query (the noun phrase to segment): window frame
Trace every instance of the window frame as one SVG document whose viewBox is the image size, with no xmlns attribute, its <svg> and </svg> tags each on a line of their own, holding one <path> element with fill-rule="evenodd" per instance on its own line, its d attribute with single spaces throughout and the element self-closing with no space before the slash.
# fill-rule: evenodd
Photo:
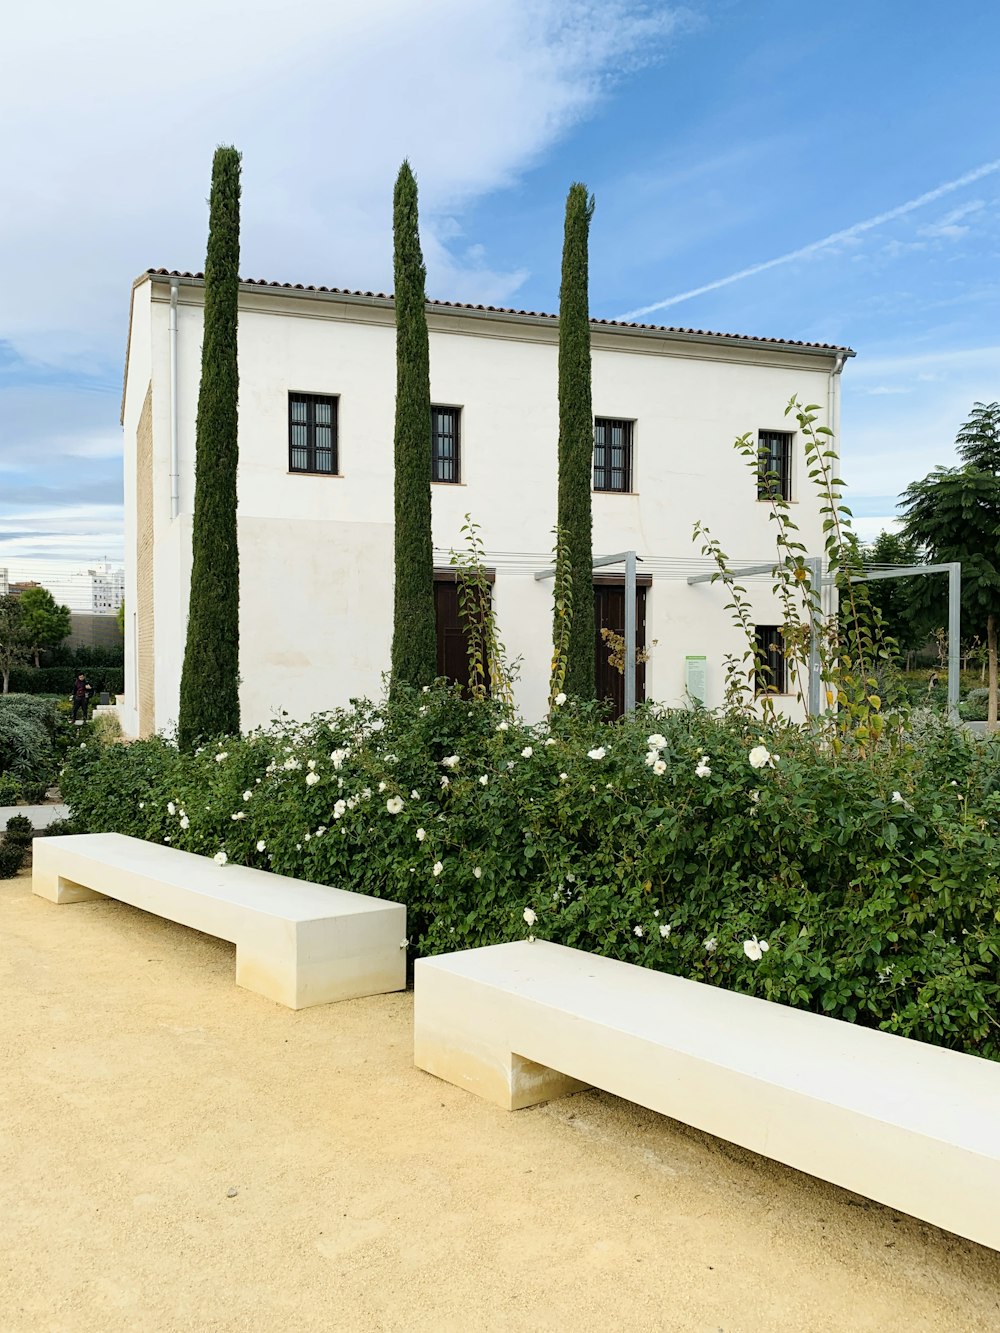
<svg viewBox="0 0 1000 1333">
<path fill-rule="evenodd" d="M 308 476 L 339 476 L 339 395 L 291 389 L 288 393 L 288 457 L 287 464 L 289 474 Z M 331 405 L 331 468 L 325 469 L 316 467 L 317 450 L 315 441 L 316 431 L 315 408 L 319 403 Z M 293 440 L 293 426 L 306 425 L 307 437 L 305 446 L 295 444 Z M 305 402 L 307 409 L 307 418 L 305 422 L 294 421 L 293 406 L 296 402 Z M 304 467 L 294 466 L 293 451 L 305 447 L 308 465 Z"/>
<path fill-rule="evenodd" d="M 460 405 L 431 403 L 431 484 L 461 485 L 463 480 L 462 455 L 462 409 Z M 451 459 L 441 459 L 438 454 L 436 448 L 439 437 L 435 428 L 435 414 L 452 414 L 454 426 L 452 438 L 454 447 Z M 451 478 L 435 475 L 440 461 L 453 463 L 454 474 Z"/>
<path fill-rule="evenodd" d="M 770 502 L 773 498 L 790 502 L 794 498 L 792 493 L 794 448 L 795 432 L 761 428 L 758 432 L 757 451 L 758 460 L 757 475 L 757 500 L 763 502 Z M 775 457 L 770 441 L 782 441 L 783 449 L 779 467 L 763 466 L 765 459 L 770 466 Z M 765 444 L 768 449 L 765 456 Z"/>
<path fill-rule="evenodd" d="M 631 494 L 635 492 L 634 469 L 634 445 L 636 418 L 615 418 L 595 415 L 593 422 L 592 489 L 594 493 L 609 494 Z M 621 447 L 625 455 L 625 461 L 622 467 L 616 469 L 607 459 L 608 453 L 616 446 L 605 441 L 598 442 L 598 424 L 606 426 L 620 426 L 624 428 L 627 438 Z M 624 484 L 620 486 L 599 483 L 599 478 L 606 482 L 614 476 L 616 472 L 622 472 Z M 601 468 L 598 467 L 598 447 L 605 451 L 605 460 Z"/>
<path fill-rule="evenodd" d="M 755 698 L 762 695 L 783 696 L 788 694 L 788 662 L 785 653 L 785 640 L 782 626 L 762 624 L 754 627 L 755 644 L 754 667 L 754 686 Z M 765 657 L 763 665 L 768 669 L 769 675 L 763 678 L 760 668 L 761 654 Z M 766 639 L 774 639 L 773 649 L 767 645 Z"/>
</svg>

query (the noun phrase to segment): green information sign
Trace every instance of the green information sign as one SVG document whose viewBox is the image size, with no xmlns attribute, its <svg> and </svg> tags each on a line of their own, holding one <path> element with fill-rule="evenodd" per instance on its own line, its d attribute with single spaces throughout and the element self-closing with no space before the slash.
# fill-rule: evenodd
<svg viewBox="0 0 1000 1333">
<path fill-rule="evenodd" d="M 685 682 L 687 695 L 703 704 L 707 703 L 707 656 L 690 655 L 685 657 Z"/>
</svg>

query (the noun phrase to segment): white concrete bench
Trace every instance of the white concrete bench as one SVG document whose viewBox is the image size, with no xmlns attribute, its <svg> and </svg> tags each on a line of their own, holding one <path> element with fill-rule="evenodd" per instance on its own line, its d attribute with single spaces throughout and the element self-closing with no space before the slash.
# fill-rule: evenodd
<svg viewBox="0 0 1000 1333">
<path fill-rule="evenodd" d="M 210 859 L 116 833 L 37 838 L 33 842 L 33 892 L 56 903 L 72 903 L 107 897 L 236 944 L 236 983 L 243 987 L 293 1009 L 406 988 L 406 910 L 403 905 L 237 865 L 220 866 Z"/>
<path fill-rule="evenodd" d="M 557 945 L 535 940 L 418 960 L 415 971 L 415 1064 L 506 1109 L 522 1108 L 591 1085 L 988 1246 L 1000 1250 L 1000 1064 Z"/>
</svg>

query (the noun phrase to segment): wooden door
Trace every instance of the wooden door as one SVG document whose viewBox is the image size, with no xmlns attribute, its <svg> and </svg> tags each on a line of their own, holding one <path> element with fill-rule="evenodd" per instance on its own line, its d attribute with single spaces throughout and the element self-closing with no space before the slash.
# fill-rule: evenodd
<svg viewBox="0 0 1000 1333">
<path fill-rule="evenodd" d="M 437 650 L 437 674 L 458 683 L 467 691 L 469 683 L 469 666 L 467 638 L 460 614 L 459 587 L 453 578 L 437 578 L 434 585 Z M 489 693 L 489 679 L 485 685 Z"/>
<path fill-rule="evenodd" d="M 601 629 L 607 628 L 619 635 L 624 635 L 625 608 L 625 594 L 624 583 L 602 583 L 594 585 L 595 629 L 595 679 L 597 698 L 613 701 L 615 717 L 624 714 L 624 675 L 609 664 L 609 648 L 601 636 Z M 636 589 L 636 636 L 637 648 L 644 649 L 646 641 L 646 586 L 639 585 Z M 636 668 L 636 702 L 645 699 L 645 667 L 639 662 Z"/>
</svg>

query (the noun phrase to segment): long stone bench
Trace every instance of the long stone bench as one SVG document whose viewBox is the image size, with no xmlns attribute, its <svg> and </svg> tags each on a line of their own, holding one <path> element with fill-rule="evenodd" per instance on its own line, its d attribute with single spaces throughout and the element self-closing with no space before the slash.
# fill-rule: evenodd
<svg viewBox="0 0 1000 1333">
<path fill-rule="evenodd" d="M 406 910 L 403 905 L 237 865 L 220 866 L 211 859 L 119 834 L 106 833 L 34 839 L 33 848 L 33 892 L 58 904 L 110 898 L 236 944 L 236 983 L 292 1010 L 406 988 Z"/>
<path fill-rule="evenodd" d="M 418 960 L 415 971 L 415 1063 L 421 1068 L 511 1111 L 594 1086 L 998 1250 L 1000 1245 L 1000 1064 L 542 941 L 524 941 Z"/>
</svg>

